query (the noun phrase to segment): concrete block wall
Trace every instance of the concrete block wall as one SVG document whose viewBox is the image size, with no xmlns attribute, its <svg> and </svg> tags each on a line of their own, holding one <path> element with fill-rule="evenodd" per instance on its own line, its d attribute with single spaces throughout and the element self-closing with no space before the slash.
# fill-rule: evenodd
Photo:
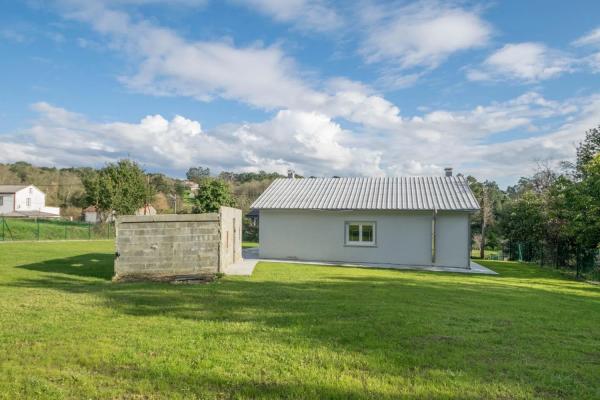
<svg viewBox="0 0 600 400">
<path fill-rule="evenodd" d="M 231 264 L 241 260 L 242 224 L 242 213 L 239 209 L 228 207 L 221 207 L 219 211 L 220 219 L 221 223 L 220 227 L 221 235 L 220 255 L 221 267 L 222 269 Z"/>
<path fill-rule="evenodd" d="M 222 271 L 224 267 L 234 261 L 222 258 L 222 224 L 231 224 L 229 214 L 237 214 L 226 210 L 224 216 L 222 212 L 216 213 L 177 215 L 118 216 L 116 223 L 116 237 L 115 280 L 142 278 L 165 278 L 177 276 L 200 276 L 213 275 Z M 239 241 L 239 252 L 241 255 L 241 241 Z"/>
</svg>

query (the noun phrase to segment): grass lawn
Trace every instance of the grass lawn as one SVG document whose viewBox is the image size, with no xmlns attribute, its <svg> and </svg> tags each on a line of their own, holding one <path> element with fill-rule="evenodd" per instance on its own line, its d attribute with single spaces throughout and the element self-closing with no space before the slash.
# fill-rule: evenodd
<svg viewBox="0 0 600 400">
<path fill-rule="evenodd" d="M 245 248 L 256 248 L 260 245 L 258 243 L 254 242 L 248 242 L 244 241 L 243 243 L 242 241 L 242 247 Z"/>
<path fill-rule="evenodd" d="M 126 398 L 130 399 L 177 398 L 389 398 L 496 399 L 545 398 L 600 399 L 600 287 L 568 280 L 553 272 L 533 265 L 499 262 L 480 262 L 500 273 L 500 277 L 267 263 L 259 263 L 252 277 L 227 277 L 206 285 L 111 283 L 113 242 L 18 243 L 0 244 L 0 398 Z"/>
</svg>

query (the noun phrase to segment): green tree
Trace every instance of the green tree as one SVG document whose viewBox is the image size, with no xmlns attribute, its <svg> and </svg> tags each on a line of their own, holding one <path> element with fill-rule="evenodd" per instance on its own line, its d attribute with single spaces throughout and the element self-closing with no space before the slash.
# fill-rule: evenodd
<svg viewBox="0 0 600 400">
<path fill-rule="evenodd" d="M 205 179 L 210 177 L 210 170 L 208 167 L 204 168 L 200 166 L 196 167 L 193 167 L 189 168 L 186 174 L 186 178 L 191 181 L 198 183 L 198 184 Z"/>
<path fill-rule="evenodd" d="M 565 193 L 566 197 L 567 213 L 569 221 L 569 228 L 571 235 L 575 238 L 576 246 L 576 261 L 577 275 L 580 276 L 583 270 L 593 266 L 600 242 L 600 153 L 582 167 L 581 172 L 584 177 L 582 180 L 571 185 Z"/>
<path fill-rule="evenodd" d="M 542 241 L 544 233 L 545 219 L 543 208 L 543 200 L 541 196 L 531 191 L 524 193 L 521 197 L 508 204 L 502 213 L 501 224 L 502 231 L 512 247 L 521 245 L 523 251 L 523 258 L 527 261 L 533 260 Z"/>
<path fill-rule="evenodd" d="M 214 212 L 218 211 L 221 206 L 232 206 L 236 204 L 230 190 L 229 185 L 224 181 L 217 179 L 205 179 L 200 183 L 198 193 L 194 199 L 194 204 L 193 213 L 199 213 Z"/>
<path fill-rule="evenodd" d="M 485 258 L 485 249 L 490 238 L 490 244 L 494 246 L 498 245 L 496 222 L 498 213 L 501 209 L 506 196 L 499 188 L 496 182 L 492 181 L 478 182 L 475 177 L 469 176 L 467 181 L 480 205 L 480 210 L 472 217 L 472 232 L 478 237 L 480 252 L 480 258 Z"/>
<path fill-rule="evenodd" d="M 587 130 L 586 136 L 583 142 L 581 142 L 577 148 L 577 158 L 575 168 L 579 177 L 585 176 L 587 164 L 591 162 L 600 151 L 600 126 Z"/>
<path fill-rule="evenodd" d="M 120 215 L 132 215 L 137 210 L 145 204 L 150 202 L 154 194 L 149 184 L 146 176 L 144 172 L 137 163 L 129 160 L 121 160 L 116 163 L 111 163 L 97 172 L 92 174 L 83 180 L 89 203 L 96 206 L 103 215 L 113 211 Z"/>
</svg>

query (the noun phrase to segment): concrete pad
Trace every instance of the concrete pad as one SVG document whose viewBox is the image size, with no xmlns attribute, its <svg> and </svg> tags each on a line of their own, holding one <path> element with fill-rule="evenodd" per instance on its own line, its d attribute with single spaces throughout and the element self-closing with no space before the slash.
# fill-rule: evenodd
<svg viewBox="0 0 600 400">
<path fill-rule="evenodd" d="M 225 267 L 223 272 L 228 275 L 251 276 L 256 265 L 258 261 L 258 249 L 242 249 L 242 260 L 234 264 Z"/>
<path fill-rule="evenodd" d="M 292 260 L 282 259 L 265 259 L 261 258 L 260 261 L 299 264 L 335 266 L 359 267 L 364 268 L 379 268 L 388 269 L 409 270 L 443 272 L 471 274 L 498 275 L 496 272 L 472 261 L 471 260 L 470 269 L 454 267 L 432 266 L 418 266 L 394 264 L 366 263 L 327 262 L 323 261 Z M 247 255 L 249 256 L 258 258 L 258 249 L 247 249 L 253 251 Z"/>
<path fill-rule="evenodd" d="M 242 249 L 243 257 L 243 261 L 229 266 L 225 272 L 228 275 L 243 275 L 250 276 L 258 261 L 300 264 L 335 266 L 359 267 L 366 268 L 382 268 L 387 269 L 410 270 L 463 273 L 470 274 L 499 275 L 496 272 L 472 261 L 471 260 L 470 269 L 462 268 L 434 266 L 414 266 L 394 264 L 360 263 L 329 262 L 319 261 L 296 260 L 276 259 L 259 259 L 259 252 L 258 248 Z"/>
</svg>

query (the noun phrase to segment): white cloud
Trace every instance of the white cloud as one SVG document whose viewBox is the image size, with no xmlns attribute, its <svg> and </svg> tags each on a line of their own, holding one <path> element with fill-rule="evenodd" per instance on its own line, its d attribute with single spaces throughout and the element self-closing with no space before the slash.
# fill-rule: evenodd
<svg viewBox="0 0 600 400">
<path fill-rule="evenodd" d="M 575 46 L 581 47 L 586 46 L 600 49 L 600 26 L 587 34 L 579 38 L 572 43 Z M 600 73 L 600 52 L 596 52 L 587 56 L 583 58 L 582 62 L 590 68 L 593 73 Z"/>
<path fill-rule="evenodd" d="M 437 1 L 422 1 L 417 3 L 395 8 L 389 5 L 383 6 L 368 5 L 361 10 L 361 15 L 367 27 L 367 36 L 361 51 L 369 62 L 390 61 L 404 68 L 420 67 L 435 68 L 451 55 L 457 52 L 483 46 L 487 43 L 491 34 L 491 29 L 486 22 L 481 19 L 477 13 Z"/>
<path fill-rule="evenodd" d="M 202 130 L 200 122 L 177 116 L 169 120 L 159 115 L 149 115 L 136 122 L 95 122 L 82 115 L 45 103 L 37 103 L 32 108 L 40 115 L 31 127 L 18 134 L 0 136 L 0 146 L 7 150 L 0 155 L 0 162 L 23 160 L 43 165 L 96 165 L 130 156 L 148 168 L 181 175 L 191 165 L 205 165 L 214 170 L 274 170 L 284 173 L 290 166 L 305 175 L 327 176 L 441 174 L 443 166 L 454 166 L 457 172 L 500 180 L 504 184 L 513 183 L 518 176 L 531 173 L 539 160 L 559 161 L 574 158 L 576 143 L 582 139 L 586 130 L 596 125 L 600 119 L 600 96 L 569 99 L 563 102 L 551 101 L 533 91 L 508 101 L 480 106 L 465 111 L 437 110 L 405 119 L 393 130 L 347 130 L 323 113 L 296 110 L 280 110 L 273 118 L 260 123 L 224 125 L 209 131 Z"/>
<path fill-rule="evenodd" d="M 513 80 L 529 82 L 535 82 L 552 78 L 568 72 L 572 72 L 576 61 L 557 51 L 550 49 L 541 43 L 525 42 L 526 43 L 507 44 L 488 57 L 479 68 L 468 70 L 467 77 L 471 80 L 477 81 L 486 80 Z"/>
<path fill-rule="evenodd" d="M 278 0 L 233 0 L 236 2 L 247 6 L 271 17 L 277 21 L 288 23 L 294 23 L 296 27 L 302 30 L 330 31 L 340 28 L 343 24 L 342 17 L 331 7 L 323 0 L 288 0 L 284 1 Z"/>
<path fill-rule="evenodd" d="M 90 23 L 95 30 L 110 37 L 112 47 L 129 55 L 139 66 L 135 74 L 121 77 L 122 82 L 135 90 L 158 95 L 178 95 L 189 96 L 204 100 L 217 96 L 241 101 L 264 108 L 271 108 L 283 106 L 295 107 L 300 99 L 305 102 L 318 103 L 323 100 L 321 94 L 308 87 L 298 76 L 293 62 L 276 46 L 267 47 L 256 45 L 240 48 L 227 41 L 187 41 L 171 30 L 156 26 L 144 20 L 135 23 L 125 12 L 108 9 L 99 3 L 75 1 L 75 6 L 69 3 L 67 17 Z"/>
<path fill-rule="evenodd" d="M 255 170 L 271 168 L 283 173 L 290 166 L 305 174 L 342 173 L 376 175 L 384 173 L 379 169 L 380 152 L 352 147 L 347 144 L 350 133 L 345 131 L 328 117 L 322 114 L 312 112 L 281 110 L 270 120 L 260 123 L 227 126 L 210 132 L 203 131 L 200 122 L 177 116 L 169 120 L 160 115 L 148 115 L 137 123 L 117 122 L 102 123 L 91 121 L 82 115 L 43 102 L 34 104 L 31 108 L 40 115 L 30 128 L 18 135 L 0 135 L 0 145 L 9 151 L 0 156 L 0 162 L 10 162 L 24 160 L 44 165 L 70 166 L 75 165 L 98 165 L 129 156 L 151 169 L 182 172 L 190 166 L 199 164 L 206 165 L 214 169 Z"/>
<path fill-rule="evenodd" d="M 257 44 L 238 48 L 230 41 L 188 41 L 173 31 L 153 25 L 147 21 L 133 21 L 130 16 L 122 11 L 108 9 L 99 3 L 70 0 L 67 4 L 67 17 L 87 22 L 98 32 L 109 37 L 112 47 L 129 55 L 138 67 L 136 73 L 120 78 L 123 83 L 135 90 L 156 95 L 171 95 L 188 96 L 207 101 L 216 96 L 239 101 L 264 109 L 291 109 L 324 113 L 333 118 L 342 117 L 356 123 L 380 127 L 391 124 L 391 129 L 401 120 L 398 109 L 393 104 L 356 82 L 344 88 L 325 83 L 329 90 L 317 90 L 307 83 L 292 59 L 286 56 L 280 47 Z M 333 78 L 332 82 L 351 81 Z"/>
<path fill-rule="evenodd" d="M 599 45 L 600 47 L 600 27 L 599 27 L 587 34 L 579 38 L 573 42 L 573 45 L 578 46 Z"/>
</svg>

